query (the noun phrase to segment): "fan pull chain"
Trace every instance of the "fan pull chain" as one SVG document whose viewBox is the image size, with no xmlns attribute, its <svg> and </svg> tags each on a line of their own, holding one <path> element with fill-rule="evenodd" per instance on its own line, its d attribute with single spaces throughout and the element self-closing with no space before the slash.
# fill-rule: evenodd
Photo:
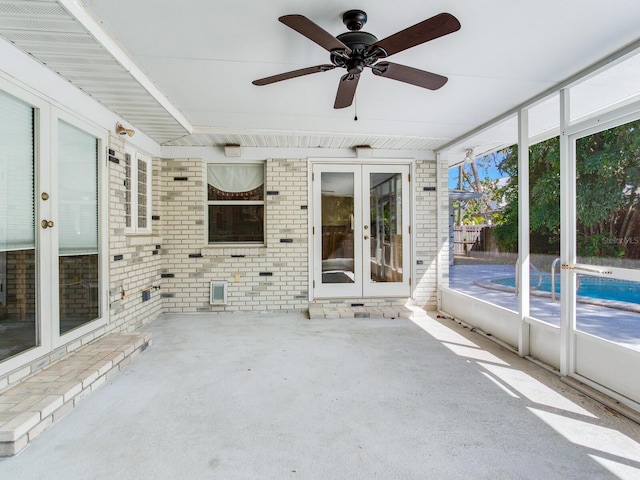
<svg viewBox="0 0 640 480">
<path fill-rule="evenodd" d="M 354 109 L 355 113 L 354 117 L 354 121 L 358 121 L 357 112 L 357 98 L 358 97 L 354 96 Z"/>
</svg>

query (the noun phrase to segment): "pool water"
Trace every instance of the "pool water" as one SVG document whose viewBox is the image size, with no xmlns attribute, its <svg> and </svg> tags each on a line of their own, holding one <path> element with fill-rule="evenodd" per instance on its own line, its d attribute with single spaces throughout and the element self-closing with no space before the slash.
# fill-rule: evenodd
<svg viewBox="0 0 640 480">
<path fill-rule="evenodd" d="M 587 275 L 578 275 L 579 286 L 577 291 L 577 295 L 586 297 L 634 303 L 640 304 L 640 282 L 636 282 L 598 277 Z M 532 278 L 532 288 L 543 291 L 551 292 L 551 276 L 543 276 L 541 285 L 537 286 L 537 279 Z M 495 283 L 506 286 L 515 287 L 515 277 L 491 280 Z M 558 273 L 555 280 L 555 289 L 556 293 L 560 294 L 560 277 Z"/>
</svg>

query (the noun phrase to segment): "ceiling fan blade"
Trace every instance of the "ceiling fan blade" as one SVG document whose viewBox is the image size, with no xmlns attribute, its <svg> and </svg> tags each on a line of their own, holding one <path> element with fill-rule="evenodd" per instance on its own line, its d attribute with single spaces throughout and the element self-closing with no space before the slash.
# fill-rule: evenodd
<svg viewBox="0 0 640 480">
<path fill-rule="evenodd" d="M 344 108 L 350 106 L 353 102 L 360 75 L 358 74 L 355 75 L 347 74 L 341 77 L 334 105 L 335 110 L 336 109 Z"/>
<path fill-rule="evenodd" d="M 459 21 L 452 15 L 448 13 L 441 13 L 417 24 L 379 41 L 369 46 L 368 51 L 371 52 L 377 49 L 381 49 L 388 56 L 454 32 L 461 28 Z"/>
<path fill-rule="evenodd" d="M 329 64 L 324 64 L 292 71 L 256 80 L 252 82 L 255 85 L 261 86 L 270 84 L 285 80 L 294 78 L 306 75 L 328 71 L 337 68 L 333 65 Z"/>
<path fill-rule="evenodd" d="M 375 75 L 384 77 L 432 90 L 436 90 L 447 84 L 448 78 L 437 74 L 398 64 L 387 62 L 379 62 L 372 67 L 372 70 Z"/>
<path fill-rule="evenodd" d="M 347 54 L 351 54 L 351 49 L 335 37 L 310 20 L 306 16 L 296 14 L 294 15 L 286 15 L 279 18 L 279 21 L 311 40 L 325 49 L 329 51 L 336 50 L 344 50 Z"/>
</svg>

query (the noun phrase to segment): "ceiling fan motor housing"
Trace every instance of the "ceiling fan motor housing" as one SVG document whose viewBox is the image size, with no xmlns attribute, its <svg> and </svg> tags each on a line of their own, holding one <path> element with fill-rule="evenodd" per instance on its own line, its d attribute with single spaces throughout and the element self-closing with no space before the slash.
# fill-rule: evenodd
<svg viewBox="0 0 640 480">
<path fill-rule="evenodd" d="M 364 50 L 370 46 L 378 41 L 377 37 L 367 32 L 359 31 L 351 31 L 338 35 L 336 38 L 346 45 L 352 50 Z"/>
<path fill-rule="evenodd" d="M 368 47 L 378 41 L 377 37 L 367 32 L 357 31 L 349 31 L 335 37 L 352 50 L 352 53 L 347 56 L 342 52 L 332 52 L 330 57 L 333 64 L 339 67 L 345 68 L 352 74 L 360 73 L 364 70 L 365 66 L 370 66 L 378 59 L 367 54 Z"/>
</svg>

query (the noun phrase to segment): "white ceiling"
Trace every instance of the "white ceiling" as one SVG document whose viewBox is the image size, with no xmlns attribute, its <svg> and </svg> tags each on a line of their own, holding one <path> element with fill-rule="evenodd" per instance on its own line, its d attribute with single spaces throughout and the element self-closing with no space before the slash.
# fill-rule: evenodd
<svg viewBox="0 0 640 480">
<path fill-rule="evenodd" d="M 242 1 L 218 0 L 187 0 L 180 2 L 161 0 L 59 0 L 78 17 L 77 10 L 87 12 L 193 127 L 193 136 L 171 115 L 142 119 L 136 109 L 117 104 L 112 96 L 105 100 L 99 97 L 120 78 L 130 76 L 132 68 L 124 68 L 115 75 L 95 76 L 87 84 L 87 72 L 78 75 L 77 67 L 64 74 L 72 83 L 77 82 L 137 128 L 166 145 L 209 145 L 238 142 L 246 146 L 348 146 L 368 143 L 377 148 L 436 149 L 544 91 L 639 38 L 640 1 L 636 0 L 537 0 L 533 2 L 506 0 L 433 0 L 428 2 L 367 0 L 356 4 L 342 0 L 307 1 L 301 0 Z M 278 16 L 301 13 L 335 36 L 346 31 L 341 19 L 342 12 L 356 7 L 365 10 L 370 18 L 364 29 L 381 39 L 438 13 L 447 11 L 458 18 L 463 28 L 459 31 L 392 56 L 389 60 L 447 76 L 450 81 L 440 90 L 430 91 L 363 72 L 356 96 L 358 121 L 354 121 L 355 107 L 339 110 L 332 109 L 338 82 L 344 71 L 339 69 L 260 87 L 251 84 L 252 80 L 308 66 L 330 63 L 328 52 L 278 21 Z M 45 54 L 19 35 L 49 28 L 23 21 L 18 29 L 16 21 L 37 13 L 15 12 L 16 5 L 56 5 L 52 0 L 32 1 L 0 0 L 0 33 L 40 60 Z M 87 21 L 73 22 L 73 28 L 86 32 Z M 82 59 L 88 52 L 71 50 L 67 54 Z M 159 106 L 147 95 L 148 111 Z M 57 37 L 61 44 L 70 45 L 73 39 Z"/>
</svg>

